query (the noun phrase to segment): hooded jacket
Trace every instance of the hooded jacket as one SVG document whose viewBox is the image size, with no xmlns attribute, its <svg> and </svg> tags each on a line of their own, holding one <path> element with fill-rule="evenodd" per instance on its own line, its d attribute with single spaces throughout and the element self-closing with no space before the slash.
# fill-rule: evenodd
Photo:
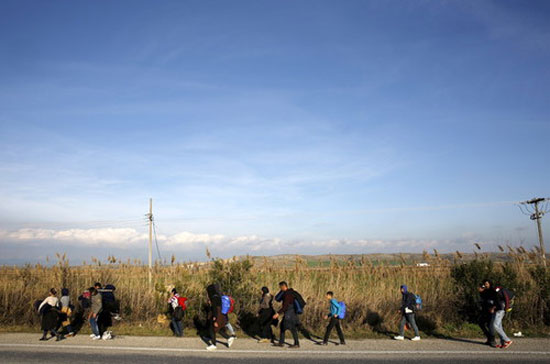
<svg viewBox="0 0 550 364">
<path fill-rule="evenodd" d="M 210 301 L 210 306 L 208 318 L 213 322 L 211 323 L 217 322 L 218 326 L 214 328 L 216 332 L 221 328 L 223 328 L 226 324 L 226 320 L 224 315 L 222 314 L 221 309 L 222 304 L 221 299 L 222 293 L 221 295 L 221 290 L 218 284 L 212 284 L 207 287 L 207 294 Z"/>
<path fill-rule="evenodd" d="M 404 285 L 400 287 L 405 290 L 402 294 L 401 310 L 402 314 L 408 314 L 412 313 L 416 310 L 416 296 L 411 292 L 409 292 L 407 286 Z M 406 308 L 407 308 L 413 312 L 406 313 Z"/>
</svg>

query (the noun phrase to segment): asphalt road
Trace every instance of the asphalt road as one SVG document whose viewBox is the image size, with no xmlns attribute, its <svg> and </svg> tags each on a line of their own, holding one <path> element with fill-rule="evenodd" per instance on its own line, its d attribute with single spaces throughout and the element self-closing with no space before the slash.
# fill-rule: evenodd
<svg viewBox="0 0 550 364">
<path fill-rule="evenodd" d="M 216 352 L 207 352 L 201 340 L 196 338 L 138 337 L 120 336 L 108 341 L 92 341 L 89 337 L 82 335 L 59 342 L 52 340 L 45 342 L 38 342 L 39 334 L 0 334 L 0 363 L 128 363 L 133 364 L 152 363 L 256 363 L 269 364 L 284 361 L 293 361 L 300 364 L 365 362 L 372 363 L 455 363 L 459 362 L 504 363 L 550 363 L 550 339 L 518 339 L 509 349 L 492 349 L 482 344 L 481 340 L 457 339 L 449 340 L 429 339 L 418 342 L 405 341 L 379 340 L 350 341 L 347 346 L 319 346 L 312 342 L 303 340 L 300 349 L 274 348 L 267 344 L 259 344 L 248 338 L 239 338 L 229 350 L 221 341 Z"/>
</svg>

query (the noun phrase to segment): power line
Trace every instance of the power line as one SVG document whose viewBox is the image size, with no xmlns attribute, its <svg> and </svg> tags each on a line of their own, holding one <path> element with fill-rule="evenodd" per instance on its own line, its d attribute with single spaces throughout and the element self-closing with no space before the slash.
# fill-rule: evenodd
<svg viewBox="0 0 550 364">
<path fill-rule="evenodd" d="M 160 261 L 162 262 L 162 258 L 159 247 L 157 239 L 156 227 L 156 223 L 157 222 L 153 221 L 153 228 L 155 243 L 158 256 Z"/>
</svg>

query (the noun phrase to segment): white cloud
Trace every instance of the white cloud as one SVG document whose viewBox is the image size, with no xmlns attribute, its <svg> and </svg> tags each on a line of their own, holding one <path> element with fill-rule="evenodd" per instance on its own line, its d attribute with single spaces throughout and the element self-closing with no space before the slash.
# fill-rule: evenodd
<svg viewBox="0 0 550 364">
<path fill-rule="evenodd" d="M 455 239 L 440 240 L 430 239 L 403 239 L 399 240 L 363 239 L 292 240 L 283 240 L 279 238 L 265 237 L 254 235 L 230 236 L 219 234 L 197 233 L 185 231 L 170 235 L 158 234 L 157 239 L 161 251 L 167 253 L 186 253 L 187 257 L 202 258 L 207 247 L 215 257 L 228 257 L 247 254 L 256 255 L 297 254 L 340 254 L 415 252 L 437 249 L 442 252 L 458 250 L 463 251 L 470 250 L 474 241 L 463 237 Z M 0 244 L 7 246 L 11 245 L 22 248 L 46 242 L 52 246 L 59 245 L 79 249 L 99 246 L 114 249 L 124 249 L 128 252 L 139 254 L 147 244 L 148 234 L 129 228 L 68 229 L 69 230 L 35 229 L 26 228 L 13 231 L 0 230 Z"/>
<path fill-rule="evenodd" d="M 143 241 L 147 238 L 146 234 L 142 234 L 131 228 L 112 228 L 80 229 L 57 230 L 47 229 L 36 229 L 26 228 L 13 231 L 0 230 L 0 239 L 8 241 L 23 242 L 50 241 L 64 243 L 72 243 L 77 242 L 86 245 L 115 245 L 119 247 L 127 247 Z"/>
</svg>

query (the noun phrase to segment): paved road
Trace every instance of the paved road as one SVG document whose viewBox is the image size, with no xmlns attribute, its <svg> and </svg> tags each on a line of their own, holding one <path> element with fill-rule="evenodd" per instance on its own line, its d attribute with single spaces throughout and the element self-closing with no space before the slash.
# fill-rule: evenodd
<svg viewBox="0 0 550 364">
<path fill-rule="evenodd" d="M 0 363 L 99 363 L 103 364 L 108 362 L 137 364 L 146 363 L 253 363 L 280 364 L 281 360 L 293 360 L 300 364 L 365 362 L 372 363 L 454 363 L 458 362 L 505 363 L 550 363 L 550 339 L 519 339 L 508 350 L 494 349 L 482 345 L 481 341 L 456 339 L 452 340 L 426 339 L 420 342 L 380 340 L 351 341 L 345 346 L 331 345 L 323 348 L 309 341 L 301 341 L 302 347 L 298 350 L 274 348 L 266 344 L 259 344 L 252 340 L 241 338 L 235 341 L 231 349 L 219 343 L 217 352 L 207 352 L 202 342 L 196 338 L 137 337 L 121 336 L 109 341 L 93 341 L 83 335 L 57 342 L 53 340 L 45 342 L 38 342 L 39 334 L 0 334 Z"/>
</svg>

